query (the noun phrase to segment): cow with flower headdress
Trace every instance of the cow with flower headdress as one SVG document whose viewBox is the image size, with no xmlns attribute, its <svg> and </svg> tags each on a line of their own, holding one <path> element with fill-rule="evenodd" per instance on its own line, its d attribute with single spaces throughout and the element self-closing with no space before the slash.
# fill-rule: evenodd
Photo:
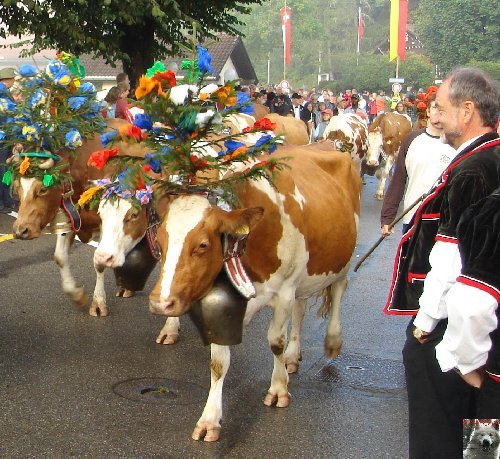
<svg viewBox="0 0 500 459">
<path fill-rule="evenodd" d="M 87 163 L 90 153 L 104 148 L 99 132 L 129 125 L 123 120 L 108 120 L 105 124 L 100 115 L 100 107 L 95 97 L 97 91 L 91 83 L 80 81 L 84 76 L 84 69 L 74 57 L 62 52 L 56 59 L 52 60 L 42 72 L 32 65 L 23 65 L 19 70 L 22 99 L 8 107 L 0 108 L 4 119 L 0 129 L 8 144 L 16 147 L 16 152 L 2 178 L 3 183 L 12 186 L 19 198 L 19 211 L 12 229 L 16 238 L 26 240 L 38 238 L 49 224 L 48 230 L 57 234 L 57 241 L 54 255 L 61 274 L 63 290 L 79 306 L 87 305 L 87 296 L 83 288 L 77 284 L 71 272 L 69 262 L 69 250 L 75 236 L 87 243 L 99 230 L 100 221 L 96 212 L 77 208 L 76 203 L 84 191 L 88 180 L 100 178 L 106 173 L 89 167 Z M 129 154 L 144 154 L 141 150 L 142 146 L 132 146 L 128 144 L 117 145 L 116 152 L 122 148 Z M 104 292 L 104 278 L 102 272 L 97 272 L 95 292 Z M 106 310 L 93 303 L 88 311 L 92 315 L 108 315 Z"/>
<path fill-rule="evenodd" d="M 233 107 L 226 102 L 232 98 L 231 85 L 213 91 L 203 100 L 199 97 L 201 82 L 191 88 L 164 91 L 152 90 L 139 102 L 147 113 L 153 113 L 159 124 L 148 131 L 147 138 L 156 145 L 153 156 L 128 162 L 117 156 L 108 161 L 126 166 L 126 171 L 113 176 L 111 182 L 129 190 L 131 199 L 120 195 L 120 205 L 129 210 L 135 206 L 137 190 L 151 183 L 156 194 L 166 201 L 158 229 L 158 242 L 161 249 L 160 278 L 150 296 L 150 309 L 153 313 L 175 318 L 188 313 L 197 326 L 205 344 L 211 344 L 211 386 L 206 406 L 193 431 L 192 439 L 216 442 L 220 437 L 222 410 L 222 389 L 229 366 L 230 345 L 241 342 L 243 317 L 247 323 L 257 311 L 268 305 L 274 310 L 267 337 L 275 361 L 271 382 L 264 404 L 285 407 L 289 405 L 288 372 L 297 372 L 300 355 L 300 331 L 307 299 L 315 295 L 321 296 L 321 314 L 331 315 L 325 340 L 325 353 L 335 358 L 341 349 L 340 301 L 346 286 L 346 277 L 356 240 L 361 185 L 357 169 L 347 154 L 331 150 L 326 154 L 324 145 L 307 147 L 279 146 L 280 138 L 268 132 L 270 120 L 255 123 L 239 133 L 212 137 L 208 134 L 224 130 L 222 119 L 231 115 Z M 117 198 L 108 192 L 110 184 L 104 184 L 96 195 L 102 220 Z M 152 179 L 148 173 L 152 159 L 159 161 L 161 179 Z M 215 111 L 204 103 L 209 99 L 220 104 Z M 291 318 L 291 335 L 288 341 L 288 323 Z M 178 97 L 182 90 L 184 100 Z"/>
</svg>

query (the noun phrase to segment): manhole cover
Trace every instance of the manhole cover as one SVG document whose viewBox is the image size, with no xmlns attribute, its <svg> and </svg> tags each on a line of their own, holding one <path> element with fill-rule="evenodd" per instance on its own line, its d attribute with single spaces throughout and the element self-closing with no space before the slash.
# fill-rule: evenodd
<svg viewBox="0 0 500 459">
<path fill-rule="evenodd" d="M 399 391 L 405 388 L 404 368 L 402 362 L 359 355 L 351 354 L 343 354 L 336 359 L 328 361 L 326 364 L 323 358 L 313 369 L 314 379 L 318 381 L 344 384 L 352 387 L 374 391 Z"/>
<path fill-rule="evenodd" d="M 112 388 L 113 392 L 123 398 L 134 401 L 143 403 L 162 404 L 171 404 L 184 405 L 197 403 L 206 399 L 209 390 L 197 384 L 172 379 L 152 377 L 130 379 L 116 383 Z"/>
</svg>

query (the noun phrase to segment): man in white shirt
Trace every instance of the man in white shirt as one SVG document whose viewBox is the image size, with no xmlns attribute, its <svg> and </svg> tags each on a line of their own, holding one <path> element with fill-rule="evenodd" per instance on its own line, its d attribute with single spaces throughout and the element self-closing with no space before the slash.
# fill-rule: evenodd
<svg viewBox="0 0 500 459">
<path fill-rule="evenodd" d="M 500 289 L 472 280 L 463 267 L 458 245 L 458 229 L 467 210 L 495 191 L 500 186 L 500 140 L 495 130 L 500 102 L 498 83 L 481 70 L 472 68 L 461 68 L 450 72 L 437 92 L 436 110 L 430 121 L 441 127 L 445 141 L 457 150 L 457 155 L 446 169 L 438 183 L 417 210 L 398 248 L 393 279 L 385 311 L 389 314 L 416 314 L 415 319 L 409 324 L 403 354 L 409 406 L 409 457 L 413 459 L 462 457 L 462 423 L 465 418 L 481 418 L 500 417 L 500 359 L 498 351 L 500 340 L 492 342 L 492 338 L 498 335 L 498 304 Z M 478 397 L 490 402 L 478 404 Z"/>
</svg>

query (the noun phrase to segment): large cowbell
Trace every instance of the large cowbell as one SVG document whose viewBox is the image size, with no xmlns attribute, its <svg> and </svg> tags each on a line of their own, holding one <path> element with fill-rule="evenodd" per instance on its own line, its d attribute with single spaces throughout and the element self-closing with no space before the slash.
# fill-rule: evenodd
<svg viewBox="0 0 500 459">
<path fill-rule="evenodd" d="M 117 287 L 121 287 L 133 291 L 139 291 L 143 290 L 147 280 L 158 261 L 153 257 L 146 237 L 143 237 L 141 241 L 128 253 L 122 266 L 114 269 Z"/>
<path fill-rule="evenodd" d="M 241 343 L 242 339 L 243 325 L 243 321 L 246 310 L 247 299 L 237 291 L 228 278 L 224 270 L 222 270 L 216 279 L 212 288 L 206 296 L 192 304 L 189 314 L 192 320 L 196 326 L 205 345 L 211 344 L 228 345 L 233 345 Z"/>
</svg>

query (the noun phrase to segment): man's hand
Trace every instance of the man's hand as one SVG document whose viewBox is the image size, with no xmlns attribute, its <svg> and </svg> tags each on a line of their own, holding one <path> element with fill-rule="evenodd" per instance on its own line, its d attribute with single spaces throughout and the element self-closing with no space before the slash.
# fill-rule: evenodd
<svg viewBox="0 0 500 459">
<path fill-rule="evenodd" d="M 473 387 L 478 388 L 480 388 L 484 380 L 484 371 L 481 367 L 480 369 L 474 370 L 473 371 L 466 374 L 461 374 L 460 371 L 456 370 L 465 382 Z"/>
<path fill-rule="evenodd" d="M 381 233 L 383 237 L 386 237 L 394 233 L 394 227 L 389 228 L 389 225 L 383 225 L 381 228 Z"/>
</svg>

